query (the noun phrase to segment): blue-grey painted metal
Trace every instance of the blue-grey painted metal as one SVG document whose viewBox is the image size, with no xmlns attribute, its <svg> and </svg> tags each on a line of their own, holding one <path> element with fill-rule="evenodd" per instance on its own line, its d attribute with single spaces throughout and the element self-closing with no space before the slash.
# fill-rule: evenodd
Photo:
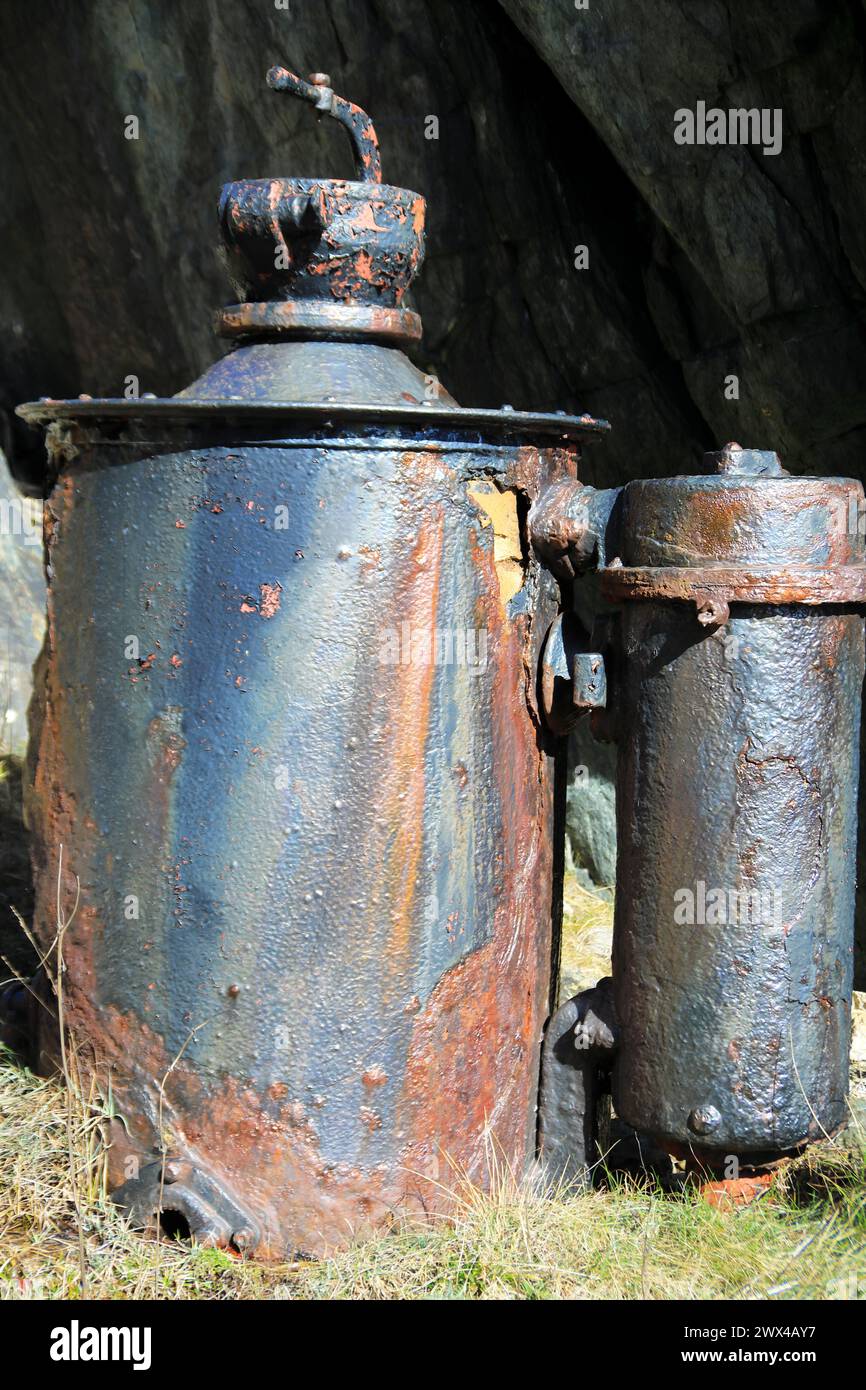
<svg viewBox="0 0 866 1390">
<path fill-rule="evenodd" d="M 527 556 L 513 590 L 503 591 L 483 489 L 511 506 L 519 545 L 518 503 L 574 459 L 588 422 L 539 417 L 535 421 L 459 410 L 358 409 L 337 436 L 334 407 L 213 405 L 207 386 L 181 401 L 34 407 L 30 418 L 52 419 L 58 478 L 48 498 L 49 630 L 42 697 L 34 713 L 33 823 L 37 863 L 37 932 L 47 945 L 54 928 L 59 844 L 64 846 L 63 902 L 82 901 L 65 938 L 67 1018 L 111 1066 L 119 1124 L 112 1153 L 116 1181 L 131 1157 L 142 1173 L 121 1187 L 121 1199 L 141 1218 L 157 1207 L 179 1212 L 199 1235 L 273 1253 L 325 1250 L 401 1208 L 437 1206 L 450 1161 L 485 1180 L 489 1124 L 496 1144 L 518 1168 L 533 1158 L 539 1039 L 550 997 L 556 895 L 553 858 L 554 743 L 541 736 L 532 673 L 557 602 L 555 581 Z M 307 345 L 273 343 L 266 360 L 300 354 Z"/>
<path fill-rule="evenodd" d="M 774 455 L 734 450 L 717 456 L 713 475 L 634 482 L 625 489 L 619 547 L 624 574 L 609 576 L 622 601 L 616 652 L 617 688 L 612 716 L 618 742 L 618 862 L 613 972 L 620 1041 L 613 1074 L 614 1107 L 628 1123 L 676 1145 L 735 1154 L 776 1153 L 834 1132 L 846 1119 L 850 1026 L 860 699 L 864 668 L 862 608 L 844 598 L 844 579 L 863 563 L 862 488 L 849 480 L 793 478 L 785 475 Z M 780 569 L 783 580 L 795 568 L 843 575 L 835 604 L 792 593 L 790 602 L 749 603 L 743 590 L 713 589 L 713 579 L 728 568 L 767 576 Z M 664 571 L 694 571 L 692 600 L 669 598 Z M 639 588 L 639 567 L 649 567 L 645 588 Z M 626 597 L 629 566 L 634 574 L 631 601 Z"/>
<path fill-rule="evenodd" d="M 534 1157 L 540 1038 L 552 991 L 553 939 L 560 895 L 553 841 L 558 745 L 544 730 L 534 681 L 543 640 L 557 610 L 557 585 L 526 544 L 525 513 L 551 479 L 575 475 L 581 443 L 604 428 L 589 418 L 459 408 L 437 381 L 415 368 L 397 347 L 421 330 L 401 298 L 423 255 L 423 198 L 383 184 L 370 119 L 337 98 L 321 73 L 302 89 L 343 115 L 364 144 L 360 181 L 266 180 L 228 186 L 220 207 L 239 302 L 219 317 L 234 349 L 172 400 L 41 402 L 21 412 L 47 428 L 53 475 L 45 510 L 50 622 L 33 718 L 31 814 L 36 872 L 36 931 L 47 952 L 56 931 L 56 904 L 73 915 L 64 935 L 66 1020 L 110 1073 L 116 1113 L 109 1161 L 119 1200 L 143 1223 L 172 1211 L 200 1238 L 281 1257 L 299 1250 L 320 1253 L 405 1211 L 442 1207 L 456 1168 L 484 1183 L 493 1153 L 520 1171 Z"/>
</svg>

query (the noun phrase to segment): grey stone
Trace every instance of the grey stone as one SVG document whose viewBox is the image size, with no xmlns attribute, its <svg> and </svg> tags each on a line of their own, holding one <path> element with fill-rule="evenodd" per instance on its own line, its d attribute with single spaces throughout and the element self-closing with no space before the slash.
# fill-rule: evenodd
<svg viewBox="0 0 866 1390">
<path fill-rule="evenodd" d="M 4 456 L 0 450 L 0 611 L 4 615 L 0 634 L 0 756 L 11 754 L 23 757 L 27 744 L 27 709 L 32 689 L 32 666 L 40 649 L 45 627 L 45 583 L 43 569 L 41 503 L 22 495 L 12 479 Z"/>
<path fill-rule="evenodd" d="M 613 779 L 615 754 L 610 745 L 600 745 L 591 738 L 588 720 L 583 720 L 572 737 L 569 752 L 569 780 L 567 792 L 566 830 L 571 858 L 576 870 L 583 868 L 592 884 L 611 887 L 615 884 L 616 855 L 615 793 Z"/>
</svg>

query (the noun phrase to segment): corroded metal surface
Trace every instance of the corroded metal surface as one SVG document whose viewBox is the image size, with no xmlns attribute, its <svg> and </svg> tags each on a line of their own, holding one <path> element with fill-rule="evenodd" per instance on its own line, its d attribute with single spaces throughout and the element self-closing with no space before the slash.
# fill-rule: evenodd
<svg viewBox="0 0 866 1390">
<path fill-rule="evenodd" d="M 862 487 L 849 479 L 791 478 L 774 453 L 731 446 L 708 458 L 707 474 L 637 481 L 602 494 L 560 477 L 529 513 L 533 545 L 565 577 L 598 567 L 601 596 L 618 607 L 592 635 L 608 675 L 605 709 L 592 712 L 595 733 L 618 742 L 617 787 L 618 856 L 613 959 L 612 1057 L 575 1059 L 556 1031 L 580 1012 L 581 995 L 554 1018 L 546 1045 L 539 1131 L 560 1170 L 587 1168 L 594 1093 L 610 1066 L 617 1117 L 678 1155 L 712 1168 L 732 1155 L 759 1165 L 834 1132 L 845 1123 L 851 1008 L 857 781 L 866 591 Z M 544 711 L 554 729 L 576 698 L 579 672 L 568 662 L 560 639 L 541 684 Z"/>
<path fill-rule="evenodd" d="M 381 162 L 377 137 L 369 116 L 357 105 L 337 95 L 330 86 L 330 77 L 326 74 L 314 72 L 306 82 L 281 66 L 274 66 L 267 74 L 268 85 L 276 91 L 286 91 L 312 104 L 319 111 L 331 115 L 345 127 L 351 139 L 358 179 L 364 182 L 380 184 L 382 180 Z"/>
<path fill-rule="evenodd" d="M 608 533 L 614 530 L 613 519 L 616 514 L 623 490 L 619 488 L 597 490 L 575 479 L 563 478 L 546 488 L 531 509 L 529 521 L 532 542 L 538 553 L 559 577 L 567 581 L 592 568 L 603 568 L 608 562 L 606 544 Z"/>
<path fill-rule="evenodd" d="M 606 673 L 602 654 L 591 649 L 590 637 L 575 614 L 567 610 L 557 615 L 546 637 L 542 653 L 539 676 L 540 701 L 546 725 L 556 734 L 567 734 L 583 716 L 592 710 L 604 709 L 607 699 Z"/>
<path fill-rule="evenodd" d="M 136 1220 L 174 1211 L 199 1238 L 271 1255 L 326 1250 L 402 1211 L 440 1208 L 458 1169 L 483 1184 L 492 1154 L 519 1171 L 534 1157 L 540 1038 L 549 1005 L 558 892 L 553 848 L 555 745 L 538 714 L 536 682 L 542 640 L 557 610 L 558 587 L 528 546 L 525 517 L 546 483 L 575 476 L 580 443 L 605 427 L 591 418 L 464 410 L 383 339 L 379 320 L 420 263 L 422 200 L 368 178 L 356 185 L 267 181 L 228 187 L 223 221 L 244 302 L 236 327 L 252 330 L 259 309 L 315 305 L 358 312 L 350 335 L 280 313 L 173 400 L 39 402 L 21 413 L 48 428 L 55 480 L 45 506 L 49 627 L 33 721 L 31 807 L 37 887 L 36 933 L 47 948 L 61 910 L 80 900 L 64 939 L 68 1023 L 110 1071 L 115 1109 L 111 1181 Z M 266 278 L 280 236 L 290 264 Z"/>
<path fill-rule="evenodd" d="M 602 593 L 613 602 L 642 599 L 690 601 L 699 606 L 707 599 L 728 603 L 758 603 L 776 605 L 799 604 L 812 605 L 866 603 L 866 568 L 860 564 L 832 567 L 786 567 L 775 569 L 768 567 L 647 568 L 627 567 L 608 569 L 602 577 Z"/>
<path fill-rule="evenodd" d="M 220 200 L 220 221 L 230 278 L 241 302 L 220 312 L 217 329 L 226 336 L 276 334 L 363 335 L 408 341 L 420 338 L 420 318 L 400 304 L 424 258 L 425 201 L 417 192 L 383 184 L 376 136 L 367 113 L 334 94 L 325 74 L 315 74 L 308 84 L 280 67 L 267 74 L 270 86 L 302 97 L 340 121 L 351 135 L 358 181 L 284 178 L 244 180 L 226 184 Z"/>
<path fill-rule="evenodd" d="M 726 639 L 706 634 L 688 610 L 630 603 L 623 612 L 617 799 L 620 832 L 613 976 L 623 1039 L 613 1081 L 616 1111 L 631 1124 L 667 1139 L 735 1152 L 790 1148 L 835 1129 L 845 1120 L 849 1045 L 859 703 L 863 672 L 863 622 L 857 613 L 744 608 L 730 618 Z M 694 1121 L 701 1106 L 713 1106 L 717 1117 L 708 1127 Z"/>
<path fill-rule="evenodd" d="M 307 300 L 299 303 L 282 302 L 244 303 L 224 308 L 217 313 L 215 324 L 217 332 L 226 337 L 253 336 L 260 340 L 267 337 L 293 335 L 306 338 L 323 338 L 329 341 L 342 337 L 352 340 L 361 336 L 371 336 L 383 342 L 392 342 L 405 345 L 421 341 L 422 331 L 420 316 L 407 308 L 376 304 L 332 302 Z"/>
<path fill-rule="evenodd" d="M 845 478 L 790 477 L 778 464 L 778 472 L 739 472 L 728 465 L 728 450 L 706 456 L 707 473 L 672 478 L 653 478 L 632 482 L 623 490 L 621 532 L 630 547 L 619 556 L 624 564 L 633 567 L 695 567 L 724 566 L 781 568 L 834 567 L 862 563 L 863 526 L 857 524 L 862 493 L 857 483 Z M 753 458 L 759 451 L 733 450 Z M 760 452 L 760 456 L 778 460 L 775 454 Z"/>
<path fill-rule="evenodd" d="M 307 343 L 244 344 L 213 365 L 198 383 L 194 399 L 184 391 L 171 398 L 124 401 L 119 399 L 64 401 L 47 398 L 18 407 L 16 413 L 32 424 L 58 424 L 57 444 L 70 423 L 75 423 L 81 436 L 89 426 L 109 421 L 115 438 L 129 421 L 143 421 L 157 430 L 164 424 L 210 425 L 226 421 L 239 426 L 269 420 L 276 429 L 282 421 L 307 432 L 324 421 L 333 434 L 366 426 L 386 432 L 408 425 L 417 429 L 420 437 L 459 429 L 478 449 L 479 456 L 490 450 L 490 470 L 495 473 L 498 467 L 491 446 L 523 440 L 571 449 L 577 444 L 591 442 L 608 429 L 607 423 L 586 415 L 571 417 L 455 407 L 422 406 L 417 399 L 402 406 L 365 402 L 363 396 L 371 380 L 365 355 L 363 370 L 355 370 L 347 383 L 351 394 L 340 402 L 295 401 L 294 396 L 267 395 L 262 388 L 263 382 L 281 381 L 280 391 L 294 391 L 298 365 L 310 348 L 323 345 Z M 412 386 L 423 394 L 425 379 L 399 352 L 390 350 L 380 384 L 383 396 L 390 399 L 394 386 L 411 376 Z M 213 388 L 213 382 L 236 383 L 245 395 L 222 399 Z M 267 349 L 250 366 L 250 359 L 258 349 Z M 352 348 L 351 344 L 326 345 L 330 348 Z M 441 399 L 444 391 L 437 385 L 437 399 Z"/>
<path fill-rule="evenodd" d="M 836 1130 L 845 1121 L 850 1025 L 858 743 L 863 672 L 863 535 L 848 523 L 862 508 L 862 489 L 850 480 L 790 478 L 771 455 L 745 451 L 742 469 L 729 449 L 714 461 L 719 473 L 628 484 L 617 548 L 625 564 L 603 576 L 607 593 L 621 602 L 612 721 L 619 740 L 617 795 L 619 846 L 613 973 L 621 1038 L 613 1085 L 616 1110 L 627 1122 L 682 1148 L 737 1154 L 785 1151 Z M 698 607 L 705 596 L 730 600 L 729 610 L 709 615 Z M 649 564 L 652 583 L 635 583 L 635 571 Z"/>
<path fill-rule="evenodd" d="M 490 536 L 466 492 L 479 464 L 471 449 L 452 442 L 406 441 L 400 448 L 361 441 L 176 443 L 169 454 L 100 442 L 67 464 L 47 503 L 50 625 L 45 701 L 36 742 L 36 835 L 42 939 L 52 928 L 58 845 L 65 845 L 64 902 L 81 880 L 81 905 L 66 938 L 68 1017 L 114 1067 L 116 1094 L 137 1155 L 154 1154 L 162 1080 L 179 1054 L 165 1087 L 163 1125 L 169 1149 L 225 1183 L 261 1229 L 267 1249 L 323 1249 L 408 1198 L 434 1207 L 449 1157 L 483 1181 L 486 1122 L 510 1162 L 532 1155 L 538 1047 L 550 985 L 552 762 L 539 741 L 532 675 L 554 596 L 529 566 L 521 593 L 503 610 Z M 528 447 L 499 456 L 499 484 L 534 490 L 549 464 L 543 453 Z M 114 1156 L 118 1178 L 127 1154 L 119 1131 Z M 436 632 L 453 651 L 424 654 Z M 124 655 L 130 633 L 141 641 L 137 660 Z M 288 526 L 275 530 L 276 509 L 288 505 Z M 140 905 L 137 921 L 124 917 L 129 895 Z"/>
<path fill-rule="evenodd" d="M 605 976 L 597 985 L 566 1001 L 549 1020 L 543 1046 L 539 1114 L 539 1161 L 546 1178 L 553 1185 L 587 1186 L 592 1169 L 604 1155 L 605 1143 L 599 1144 L 599 1131 L 604 1129 L 610 1110 L 608 1074 L 617 1048 L 617 1027 L 612 1004 L 612 980 Z"/>
</svg>

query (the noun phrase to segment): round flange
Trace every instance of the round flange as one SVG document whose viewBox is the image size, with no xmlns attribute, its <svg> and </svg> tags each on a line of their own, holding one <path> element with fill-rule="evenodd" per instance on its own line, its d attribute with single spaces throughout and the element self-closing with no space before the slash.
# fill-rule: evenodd
<svg viewBox="0 0 866 1390">
<path fill-rule="evenodd" d="M 348 338 L 380 339 L 395 343 L 411 344 L 421 340 L 422 324 L 418 314 L 406 308 L 309 300 L 248 302 L 228 306 L 218 311 L 215 322 L 216 330 L 222 337 L 253 336 L 261 337 Z"/>
</svg>

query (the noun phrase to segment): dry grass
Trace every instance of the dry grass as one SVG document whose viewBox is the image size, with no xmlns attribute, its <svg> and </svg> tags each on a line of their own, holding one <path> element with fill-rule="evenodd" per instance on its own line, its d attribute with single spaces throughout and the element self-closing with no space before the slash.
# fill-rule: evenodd
<svg viewBox="0 0 866 1390">
<path fill-rule="evenodd" d="M 0 1297 L 6 1298 L 381 1299 L 413 1298 L 617 1299 L 820 1298 L 866 1295 L 866 1160 L 859 1149 L 826 1151 L 795 1166 L 771 1194 L 736 1214 L 716 1212 L 688 1191 L 671 1195 L 624 1184 L 590 1194 L 544 1196 L 500 1169 L 491 1196 L 454 1180 L 456 1216 L 426 1227 L 409 1226 L 320 1262 L 265 1266 L 221 1252 L 164 1240 L 159 1244 L 133 1233 L 106 1197 L 100 1132 L 106 1109 L 95 1093 L 69 1095 L 59 1082 L 38 1079 L 6 1060 L 0 1063 Z"/>
<path fill-rule="evenodd" d="M 593 987 L 600 978 L 610 974 L 613 924 L 613 900 L 610 894 L 602 896 L 585 888 L 573 874 L 566 874 L 564 886 L 559 998 L 562 1003 L 580 990 Z"/>
</svg>

